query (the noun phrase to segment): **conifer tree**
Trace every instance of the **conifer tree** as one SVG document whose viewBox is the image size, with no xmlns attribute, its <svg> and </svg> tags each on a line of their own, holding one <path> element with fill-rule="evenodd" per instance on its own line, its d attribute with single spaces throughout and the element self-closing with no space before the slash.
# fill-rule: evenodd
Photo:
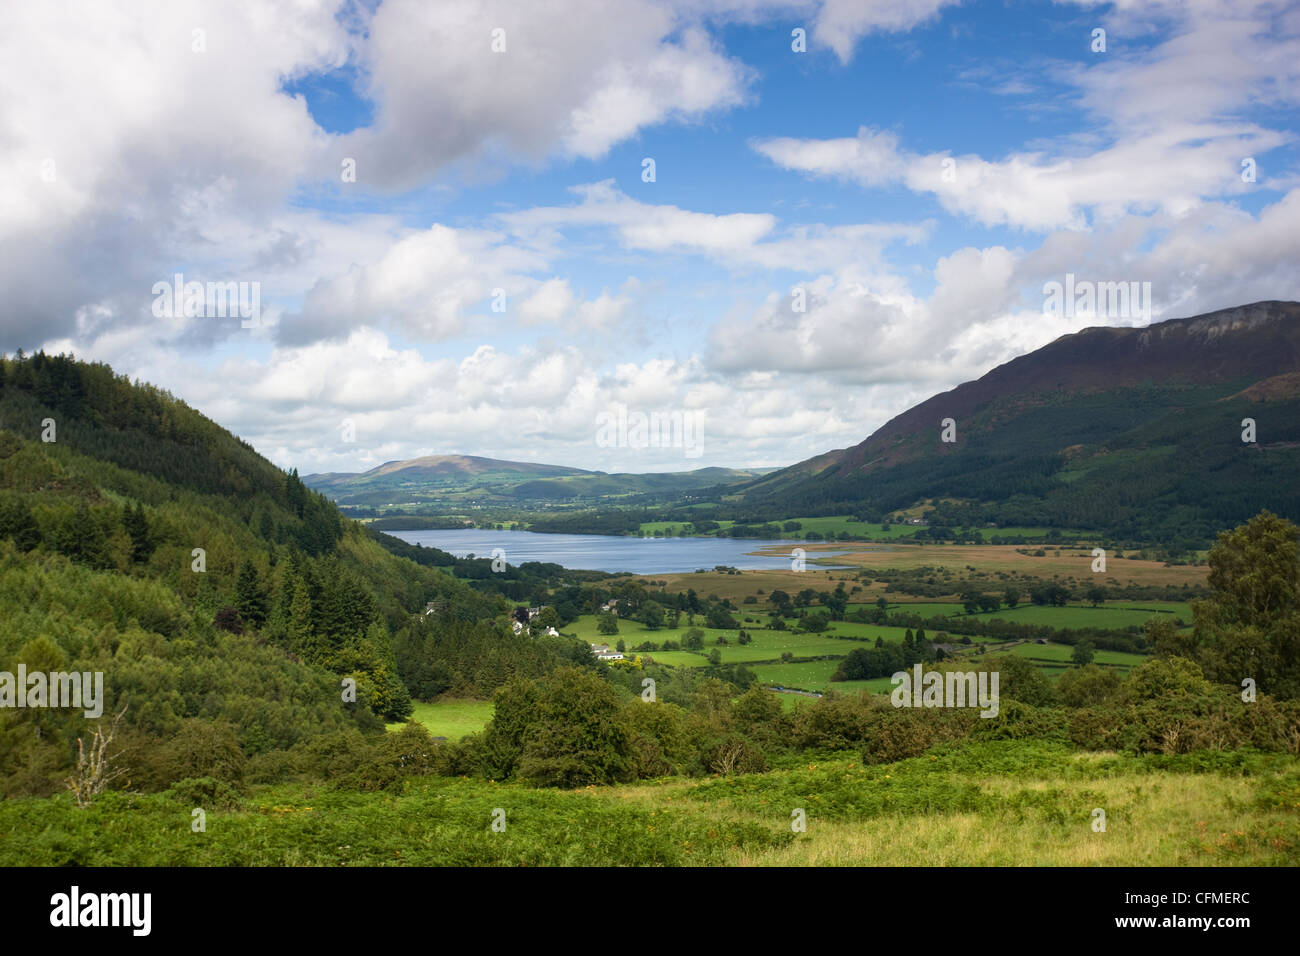
<svg viewBox="0 0 1300 956">
<path fill-rule="evenodd" d="M 134 563 L 145 563 L 155 548 L 147 518 L 142 505 L 138 503 L 133 506 L 129 505 L 124 506 L 123 524 L 126 531 L 131 540 L 131 558 Z"/>
<path fill-rule="evenodd" d="M 259 627 L 266 621 L 269 609 L 267 594 L 251 561 L 246 559 L 241 567 L 236 586 L 236 604 L 242 620 L 250 626 Z"/>
</svg>

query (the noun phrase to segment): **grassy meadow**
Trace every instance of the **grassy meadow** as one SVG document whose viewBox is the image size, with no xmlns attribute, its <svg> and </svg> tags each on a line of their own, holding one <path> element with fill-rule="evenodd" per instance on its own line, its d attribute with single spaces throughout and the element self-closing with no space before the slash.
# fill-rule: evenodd
<svg viewBox="0 0 1300 956">
<path fill-rule="evenodd" d="M 443 737 L 453 741 L 461 739 L 465 735 L 481 731 L 492 717 L 493 708 L 492 701 L 443 699 L 432 702 L 414 702 L 414 712 L 409 719 L 421 724 L 435 737 Z M 387 724 L 389 730 L 398 729 L 404 725 L 405 721 Z"/>
</svg>

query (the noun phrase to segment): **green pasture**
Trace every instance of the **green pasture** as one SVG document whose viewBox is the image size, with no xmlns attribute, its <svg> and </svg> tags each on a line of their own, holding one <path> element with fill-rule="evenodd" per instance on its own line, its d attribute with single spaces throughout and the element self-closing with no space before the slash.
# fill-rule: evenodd
<svg viewBox="0 0 1300 956">
<path fill-rule="evenodd" d="M 840 660 L 818 660 L 801 662 L 760 664 L 753 667 L 754 672 L 763 683 L 797 689 L 824 692 L 831 690 L 850 694 L 865 691 L 876 693 L 889 691 L 892 687 L 889 677 L 853 681 L 835 682 L 829 680 L 839 666 Z"/>
<path fill-rule="evenodd" d="M 1033 642 L 1014 645 L 1006 651 L 992 650 L 988 653 L 1011 653 L 1038 662 L 1067 664 L 1071 662 L 1074 649 L 1071 645 L 1049 643 L 1041 645 Z M 1139 664 L 1147 659 L 1144 655 L 1108 650 L 1095 650 L 1093 662 L 1102 666 L 1111 666 L 1126 670 Z"/>
<path fill-rule="evenodd" d="M 410 719 L 425 726 L 433 736 L 442 736 L 451 741 L 459 741 L 463 736 L 483 730 L 493 713 L 492 701 L 466 700 L 440 700 L 435 702 L 414 702 L 414 711 Z M 403 722 L 387 724 L 389 730 L 399 729 Z"/>
<path fill-rule="evenodd" d="M 1069 604 L 1062 608 L 1021 603 L 1014 609 L 1005 607 L 993 612 L 982 612 L 968 616 L 960 604 L 951 602 L 890 602 L 888 613 L 913 613 L 925 618 L 940 616 L 987 621 L 997 618 L 1012 622 L 1063 628 L 1088 628 L 1123 629 L 1133 626 L 1142 626 L 1151 617 L 1181 618 L 1186 624 L 1192 621 L 1190 602 L 1174 602 L 1115 600 L 1106 602 L 1095 608 L 1088 604 Z M 1000 589 L 989 586 L 984 589 L 986 593 L 1000 593 Z M 850 609 L 875 606 L 870 604 L 850 605 Z"/>
</svg>

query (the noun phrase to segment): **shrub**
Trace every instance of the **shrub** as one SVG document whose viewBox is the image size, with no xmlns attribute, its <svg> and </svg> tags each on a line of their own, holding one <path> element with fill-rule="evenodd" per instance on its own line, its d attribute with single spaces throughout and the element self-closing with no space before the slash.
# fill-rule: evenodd
<svg viewBox="0 0 1300 956">
<path fill-rule="evenodd" d="M 732 735 L 710 747 L 705 755 L 705 765 L 710 772 L 724 775 L 754 773 L 760 773 L 768 770 L 768 762 L 762 751 L 755 743 L 740 735 Z"/>
<path fill-rule="evenodd" d="M 895 708 L 891 707 L 877 707 L 869 717 L 865 746 L 862 753 L 863 763 L 888 763 L 922 754 L 932 746 L 965 736 L 966 712 L 938 709 Z"/>
<path fill-rule="evenodd" d="M 978 718 L 971 732 L 973 738 L 985 740 L 1018 740 L 1033 739 L 1051 742 L 1066 743 L 1070 741 L 1070 725 L 1068 712 L 1057 708 L 1040 708 L 1014 700 L 1001 700 L 997 717 Z"/>
<path fill-rule="evenodd" d="M 177 733 L 162 745 L 158 769 L 164 785 L 190 778 L 210 777 L 238 788 L 242 784 L 247 761 L 239 745 L 235 728 L 227 722 L 193 718 L 183 720 Z"/>
<path fill-rule="evenodd" d="M 523 735 L 523 750 L 518 763 L 518 776 L 538 786 L 575 787 L 631 780 L 634 763 L 631 752 L 632 732 L 613 687 L 598 675 L 579 669 L 566 667 L 557 669 L 539 690 L 529 709 L 527 725 Z"/>
<path fill-rule="evenodd" d="M 287 750 L 275 750 L 258 754 L 249 758 L 245 774 L 246 782 L 253 784 L 272 784 L 288 782 L 295 777 L 295 761 L 292 753 Z"/>
<path fill-rule="evenodd" d="M 675 704 L 664 702 L 649 704 L 637 700 L 624 705 L 624 713 L 632 734 L 630 750 L 632 774 L 637 778 L 656 777 L 688 772 L 695 757 L 695 748 L 687 726 L 686 713 Z"/>
<path fill-rule="evenodd" d="M 188 778 L 176 782 L 165 793 L 186 806 L 223 810 L 237 809 L 240 805 L 239 795 L 233 788 L 223 781 L 210 777 Z"/>
<path fill-rule="evenodd" d="M 385 734 L 374 748 L 369 759 L 339 780 L 339 786 L 365 791 L 396 790 L 407 778 L 434 772 L 434 752 L 438 746 L 423 725 L 411 721 L 397 731 Z"/>
<path fill-rule="evenodd" d="M 798 749 L 841 750 L 856 747 L 865 739 L 873 711 L 876 707 L 867 695 L 843 695 L 831 693 L 824 696 L 811 705 L 799 708 L 793 717 L 792 740 Z"/>
<path fill-rule="evenodd" d="M 1098 667 L 1094 664 L 1080 668 L 1067 670 L 1058 678 L 1057 689 L 1066 705 L 1072 707 L 1094 706 L 1104 703 L 1117 695 L 1121 686 L 1121 679 L 1115 671 Z"/>
<path fill-rule="evenodd" d="M 350 730 L 335 732 L 312 738 L 295 745 L 290 751 L 293 769 L 297 775 L 307 779 L 338 779 L 353 771 L 359 766 L 372 758 L 374 751 L 374 743 L 359 732 Z M 259 760 L 257 767 L 259 773 L 264 772 L 263 765 Z"/>
</svg>

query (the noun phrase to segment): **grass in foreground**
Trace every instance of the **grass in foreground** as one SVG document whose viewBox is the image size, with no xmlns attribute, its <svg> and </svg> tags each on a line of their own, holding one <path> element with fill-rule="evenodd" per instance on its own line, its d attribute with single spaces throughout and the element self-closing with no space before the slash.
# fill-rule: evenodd
<svg viewBox="0 0 1300 956">
<path fill-rule="evenodd" d="M 1295 865 L 1300 862 L 1300 758 L 1277 755 L 1206 753 L 1171 757 L 1082 754 L 1034 741 L 967 743 L 889 765 L 863 766 L 855 754 L 792 758 L 766 774 L 700 780 L 675 778 L 627 786 L 558 791 L 461 778 L 419 778 L 399 794 L 346 792 L 318 786 L 285 785 L 258 789 L 233 810 L 208 809 L 206 833 L 191 833 L 191 806 L 168 795 L 109 794 L 82 812 L 67 797 L 9 800 L 0 805 L 0 865 L 817 865 Z M 790 819 L 797 808 L 806 811 L 807 832 L 793 833 Z M 1106 810 L 1106 832 L 1091 828 L 1096 807 Z M 496 809 L 505 811 L 505 831 L 490 828 Z"/>
</svg>

